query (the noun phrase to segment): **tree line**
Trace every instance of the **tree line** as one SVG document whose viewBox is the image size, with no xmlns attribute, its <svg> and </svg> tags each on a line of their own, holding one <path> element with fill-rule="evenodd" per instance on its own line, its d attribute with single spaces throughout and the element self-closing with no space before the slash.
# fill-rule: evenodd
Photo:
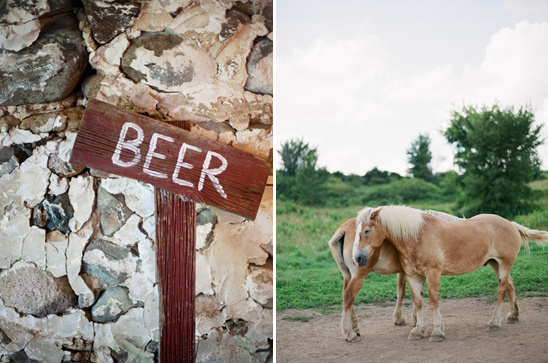
<svg viewBox="0 0 548 363">
<path fill-rule="evenodd" d="M 481 213 L 494 213 L 508 218 L 529 212 L 535 208 L 536 193 L 526 184 L 542 177 L 541 162 L 537 148 L 545 141 L 540 138 L 542 125 L 536 125 L 534 115 L 528 106 L 515 111 L 512 107 L 504 108 L 495 105 L 489 108 L 483 107 L 464 106 L 461 111 L 454 111 L 451 116 L 450 125 L 442 132 L 446 139 L 455 149 L 454 161 L 459 172 L 433 173 L 431 166 L 430 136 L 421 133 L 411 144 L 407 151 L 407 160 L 410 166 L 408 177 L 375 168 L 362 175 L 346 175 L 340 172 L 329 173 L 326 169 L 317 166 L 318 156 L 317 148 L 311 146 L 302 139 L 290 140 L 282 144 L 279 153 L 282 162 L 281 169 L 276 172 L 277 199 L 290 200 L 303 205 L 328 206 L 350 205 L 354 203 L 365 205 L 377 204 L 411 203 L 418 200 L 433 200 L 453 202 L 456 210 L 470 216 Z"/>
</svg>

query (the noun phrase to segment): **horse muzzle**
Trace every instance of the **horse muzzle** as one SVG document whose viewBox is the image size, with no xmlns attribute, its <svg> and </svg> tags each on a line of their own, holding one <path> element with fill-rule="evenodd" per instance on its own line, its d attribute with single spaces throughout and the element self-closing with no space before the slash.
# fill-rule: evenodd
<svg viewBox="0 0 548 363">
<path fill-rule="evenodd" d="M 362 250 L 359 250 L 354 257 L 354 264 L 359 267 L 363 267 L 366 266 L 367 262 L 367 257 L 368 257 L 366 252 Z"/>
</svg>

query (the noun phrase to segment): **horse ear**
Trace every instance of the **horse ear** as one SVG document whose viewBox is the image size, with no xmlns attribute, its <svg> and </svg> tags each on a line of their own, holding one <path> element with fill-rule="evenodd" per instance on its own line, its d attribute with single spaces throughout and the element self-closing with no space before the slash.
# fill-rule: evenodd
<svg viewBox="0 0 548 363">
<path fill-rule="evenodd" d="M 376 222 L 377 218 L 378 217 L 380 212 L 382 208 L 382 207 L 377 209 L 371 213 L 370 218 L 371 222 Z"/>
</svg>

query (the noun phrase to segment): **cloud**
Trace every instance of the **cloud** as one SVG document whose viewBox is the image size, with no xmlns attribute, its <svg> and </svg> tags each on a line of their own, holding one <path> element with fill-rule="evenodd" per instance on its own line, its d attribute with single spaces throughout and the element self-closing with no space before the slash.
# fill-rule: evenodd
<svg viewBox="0 0 548 363">
<path fill-rule="evenodd" d="M 440 64 L 430 69 L 409 73 L 405 70 L 388 67 L 388 46 L 379 34 L 371 34 L 353 38 L 332 40 L 318 39 L 305 48 L 295 50 L 291 56 L 277 61 L 276 128 L 278 143 L 283 142 L 290 138 L 301 137 L 314 146 L 318 146 L 320 166 L 327 166 L 328 170 L 362 174 L 374 167 L 404 173 L 408 170 L 406 150 L 420 133 L 428 133 L 432 140 L 433 164 L 435 171 L 444 171 L 453 167 L 452 159 L 453 149 L 439 132 L 447 127 L 452 110 L 460 110 L 463 105 L 491 105 L 495 102 L 502 106 L 522 106 L 530 103 L 534 110 L 537 122 L 548 124 L 548 46 L 548 23 L 533 23 L 522 21 L 512 28 L 504 28 L 495 33 L 486 47 L 484 60 L 476 67 L 459 63 Z M 544 162 L 544 168 L 548 170 L 548 144 L 538 150 Z M 544 139 L 548 133 L 545 126 Z"/>
</svg>

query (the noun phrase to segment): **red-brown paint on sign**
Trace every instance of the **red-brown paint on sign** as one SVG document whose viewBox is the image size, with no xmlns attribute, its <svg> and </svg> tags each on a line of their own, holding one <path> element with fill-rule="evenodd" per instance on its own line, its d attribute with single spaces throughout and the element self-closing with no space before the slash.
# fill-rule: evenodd
<svg viewBox="0 0 548 363">
<path fill-rule="evenodd" d="M 91 167 L 107 172 L 136 179 L 183 196 L 191 200 L 208 204 L 254 219 L 257 213 L 268 177 L 271 173 L 271 167 L 267 162 L 243 151 L 197 135 L 182 129 L 108 104 L 97 100 L 89 100 L 73 149 L 70 162 L 77 165 Z"/>
</svg>

